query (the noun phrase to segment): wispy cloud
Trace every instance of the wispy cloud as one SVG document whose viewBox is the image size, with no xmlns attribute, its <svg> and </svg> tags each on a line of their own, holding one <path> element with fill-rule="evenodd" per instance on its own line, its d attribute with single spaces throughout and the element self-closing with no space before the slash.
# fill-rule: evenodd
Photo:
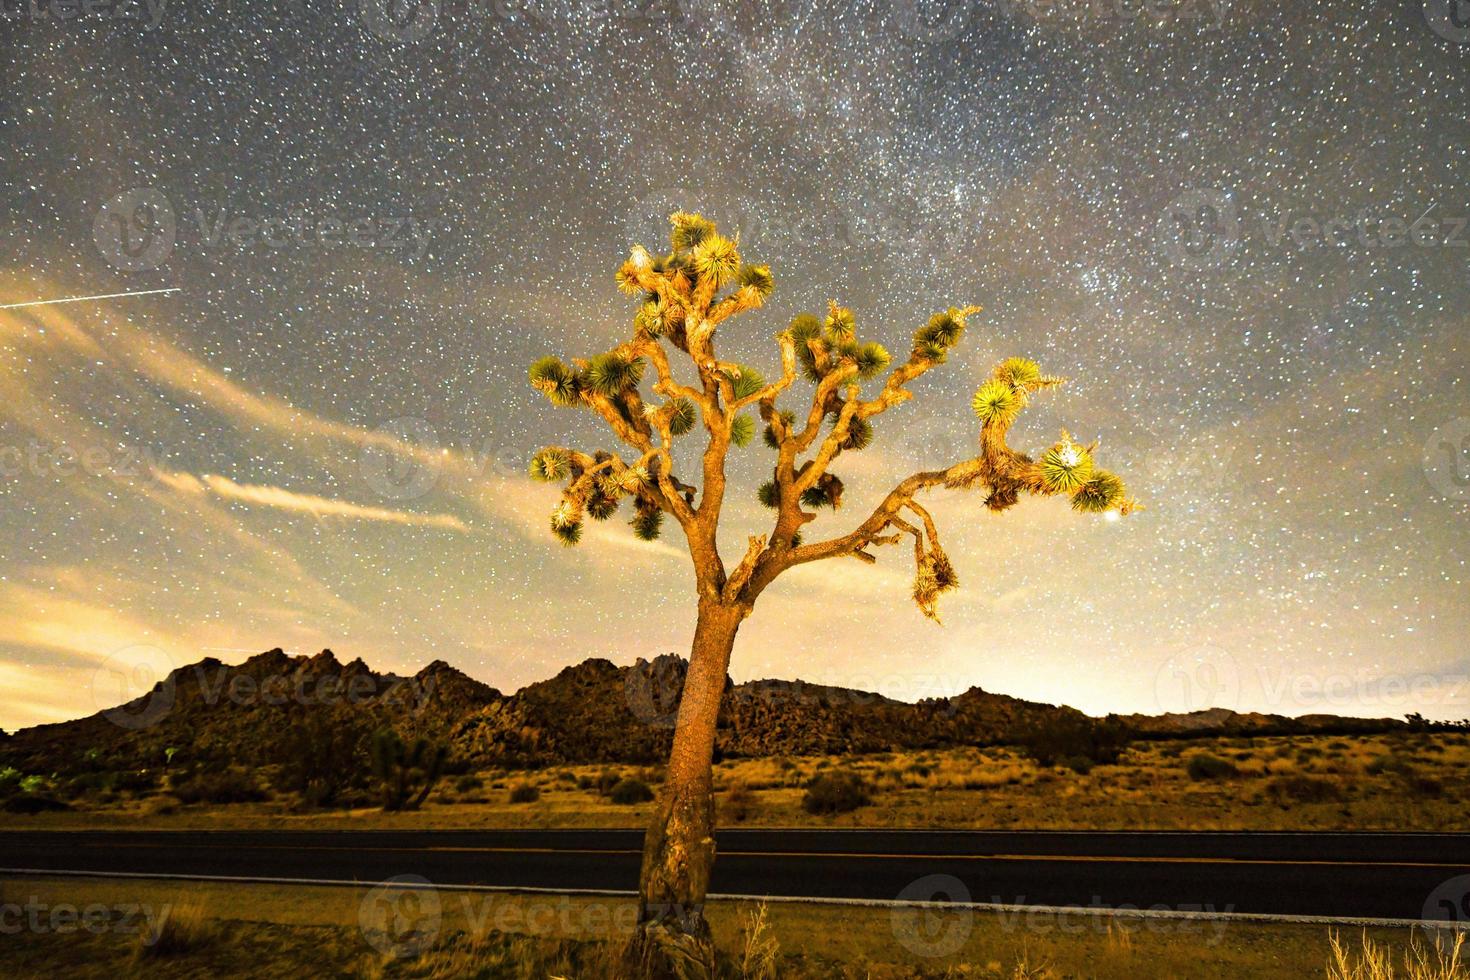
<svg viewBox="0 0 1470 980">
<path fill-rule="evenodd" d="M 274 486 L 240 484 L 219 475 L 208 474 L 198 477 L 185 473 L 174 473 L 155 470 L 155 477 L 167 486 L 182 493 L 203 495 L 209 493 L 225 499 L 321 517 L 331 517 L 446 529 L 469 534 L 472 529 L 456 516 L 444 514 L 423 514 L 365 505 L 297 492 Z"/>
</svg>

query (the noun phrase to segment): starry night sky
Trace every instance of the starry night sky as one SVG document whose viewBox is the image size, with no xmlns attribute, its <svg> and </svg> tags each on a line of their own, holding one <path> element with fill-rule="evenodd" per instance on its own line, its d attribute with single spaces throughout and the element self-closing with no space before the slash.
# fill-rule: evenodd
<svg viewBox="0 0 1470 980">
<path fill-rule="evenodd" d="M 877 419 L 874 446 L 833 466 L 849 487 L 843 509 L 808 526 L 809 539 L 847 531 L 905 474 L 974 455 L 970 394 L 999 358 L 1020 353 L 1074 382 L 1037 400 L 1012 435 L 1020 448 L 1041 449 L 1068 425 L 1149 508 L 1123 522 L 1083 518 L 1059 500 L 1028 500 L 999 516 L 959 492 L 930 497 L 962 584 L 933 626 L 911 604 L 908 548 L 884 549 L 877 567 L 839 559 L 792 571 L 764 595 L 735 648 L 734 678 L 801 677 L 915 700 L 972 686 L 1101 712 L 1227 708 L 1460 718 L 1470 714 L 1469 534 L 1470 34 L 1443 4 L 1178 2 L 1135 4 L 850 0 L 740 5 L 712 0 L 453 0 L 383 12 L 382 0 L 100 7 L 64 21 L 5 0 L 0 25 L 0 303 L 174 288 L 172 293 L 0 311 L 0 727 L 72 718 L 115 703 L 108 678 L 280 646 L 409 672 L 438 657 L 507 692 L 591 655 L 621 663 L 687 648 L 695 614 L 691 575 L 676 525 L 645 545 L 617 518 L 566 550 L 545 529 L 557 489 L 528 480 L 524 463 L 541 444 L 617 449 L 590 414 L 554 409 L 526 384 L 526 365 L 538 355 L 591 356 L 627 337 L 635 304 L 616 292 L 612 273 L 632 242 L 663 246 L 670 210 L 699 210 L 739 234 L 746 259 L 771 264 L 777 289 L 766 307 L 720 328 L 723 353 L 777 375 L 774 332 L 836 297 L 857 313 L 859 334 L 900 352 L 928 314 L 954 304 L 982 305 L 958 354 L 915 384 L 916 400 Z M 722 540 L 729 565 L 771 519 L 753 497 L 771 462 L 759 439 L 733 456 Z"/>
</svg>

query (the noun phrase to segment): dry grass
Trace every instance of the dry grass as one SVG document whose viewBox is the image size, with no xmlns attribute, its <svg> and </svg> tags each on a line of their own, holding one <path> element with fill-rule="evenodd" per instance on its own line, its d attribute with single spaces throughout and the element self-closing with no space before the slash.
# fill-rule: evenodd
<svg viewBox="0 0 1470 980">
<path fill-rule="evenodd" d="M 1465 934 L 1457 931 L 1452 937 L 1440 931 L 1427 943 L 1415 936 L 1402 952 L 1402 970 L 1395 969 L 1393 950 L 1363 934 L 1356 950 L 1344 943 L 1335 932 L 1330 937 L 1331 956 L 1327 968 L 1327 980 L 1470 980 L 1470 969 L 1462 959 Z"/>
<path fill-rule="evenodd" d="M 781 827 L 830 826 L 1063 829 L 1470 830 L 1470 812 L 1459 802 L 1470 795 L 1470 735 L 1450 733 L 1209 739 L 1135 743 L 1115 765 L 1098 765 L 1085 775 L 1060 767 L 1041 767 L 1013 748 L 999 747 L 884 753 L 864 756 L 733 759 L 718 763 L 714 780 L 725 825 Z M 598 791 L 598 781 L 633 779 L 655 784 L 660 774 L 645 767 L 596 765 L 529 771 L 486 770 L 475 775 L 480 785 L 444 786 L 419 813 L 383 813 L 377 810 L 297 811 L 289 800 L 228 806 L 180 806 L 152 797 L 39 816 L 0 815 L 0 827 L 92 827 L 365 829 L 642 826 L 650 815 L 650 804 L 618 805 Z M 845 814 L 813 816 L 801 810 L 803 786 L 821 771 L 855 771 L 873 788 L 873 804 Z M 1186 769 L 1191 756 L 1215 755 L 1236 767 L 1235 776 L 1194 780 Z M 536 802 L 512 802 L 512 792 L 523 784 L 540 794 Z"/>
<path fill-rule="evenodd" d="M 956 935 L 961 941 L 941 953 L 909 940 L 891 910 L 784 903 L 720 903 L 708 909 L 720 956 L 719 977 L 747 980 L 1006 978 L 1128 980 L 1160 978 L 1284 980 L 1326 974 L 1334 980 L 1467 980 L 1459 949 L 1439 948 L 1412 930 L 1370 929 L 1351 950 L 1322 926 L 1225 922 L 1115 920 L 1086 914 L 1018 916 L 940 910 L 924 921 L 926 937 Z M 634 900 L 440 891 L 442 915 L 432 941 L 415 955 L 399 956 L 373 949 L 359 923 L 365 888 L 35 878 L 3 881 L 7 901 L 19 895 L 45 903 L 166 904 L 209 911 L 212 938 L 205 939 L 191 913 L 187 944 L 138 962 L 132 936 L 46 933 L 0 944 L 0 977 L 104 977 L 321 976 L 389 978 L 605 978 L 631 929 Z M 692 975 L 703 977 L 708 964 L 694 962 Z"/>
</svg>

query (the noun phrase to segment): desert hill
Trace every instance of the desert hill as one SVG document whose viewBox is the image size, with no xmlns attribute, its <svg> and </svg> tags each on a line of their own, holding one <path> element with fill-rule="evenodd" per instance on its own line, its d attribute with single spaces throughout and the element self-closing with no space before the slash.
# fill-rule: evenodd
<svg viewBox="0 0 1470 980">
<path fill-rule="evenodd" d="M 231 667 L 212 657 L 175 670 L 146 696 L 79 720 L 24 729 L 0 740 L 0 762 L 27 772 L 158 767 L 175 750 L 194 760 L 260 765 L 275 762 L 304 742 L 295 734 L 305 729 L 363 733 L 387 725 L 405 735 L 448 743 L 455 756 L 471 764 L 518 767 L 600 762 L 655 763 L 666 758 L 687 663 L 673 654 L 621 668 L 604 659 L 590 659 L 508 696 L 439 660 L 410 677 L 376 673 L 359 659 L 343 665 L 331 651 L 295 658 L 276 648 Z M 867 692 L 782 679 L 728 684 L 717 735 L 717 752 L 725 757 L 861 753 L 1015 742 L 1048 722 L 1086 719 L 1077 709 L 1017 699 L 974 688 L 956 696 L 908 703 Z M 1187 714 L 1114 716 L 1141 738 L 1229 734 L 1385 731 L 1403 722 L 1316 715 L 1299 719 L 1215 709 Z"/>
</svg>

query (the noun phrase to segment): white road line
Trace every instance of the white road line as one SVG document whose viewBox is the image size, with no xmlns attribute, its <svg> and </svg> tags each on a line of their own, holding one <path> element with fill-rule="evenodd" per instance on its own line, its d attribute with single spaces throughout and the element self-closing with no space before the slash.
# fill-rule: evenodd
<svg viewBox="0 0 1470 980">
<path fill-rule="evenodd" d="M 1470 930 L 1470 923 L 1404 918 L 1333 916 L 1140 908 L 1121 908 L 993 903 L 956 903 L 873 899 L 710 893 L 707 900 L 850 906 L 884 908 L 919 908 L 943 911 L 965 911 L 1048 914 L 1116 918 L 1165 919 L 1405 928 L 1416 927 Z M 42 877 L 80 877 L 200 881 L 353 887 L 374 887 L 385 882 L 358 880 L 124 872 L 104 872 L 48 869 L 0 868 L 0 874 Z M 637 892 L 632 890 L 463 884 L 459 885 L 392 881 L 392 886 L 405 889 L 637 898 Z"/>
</svg>

